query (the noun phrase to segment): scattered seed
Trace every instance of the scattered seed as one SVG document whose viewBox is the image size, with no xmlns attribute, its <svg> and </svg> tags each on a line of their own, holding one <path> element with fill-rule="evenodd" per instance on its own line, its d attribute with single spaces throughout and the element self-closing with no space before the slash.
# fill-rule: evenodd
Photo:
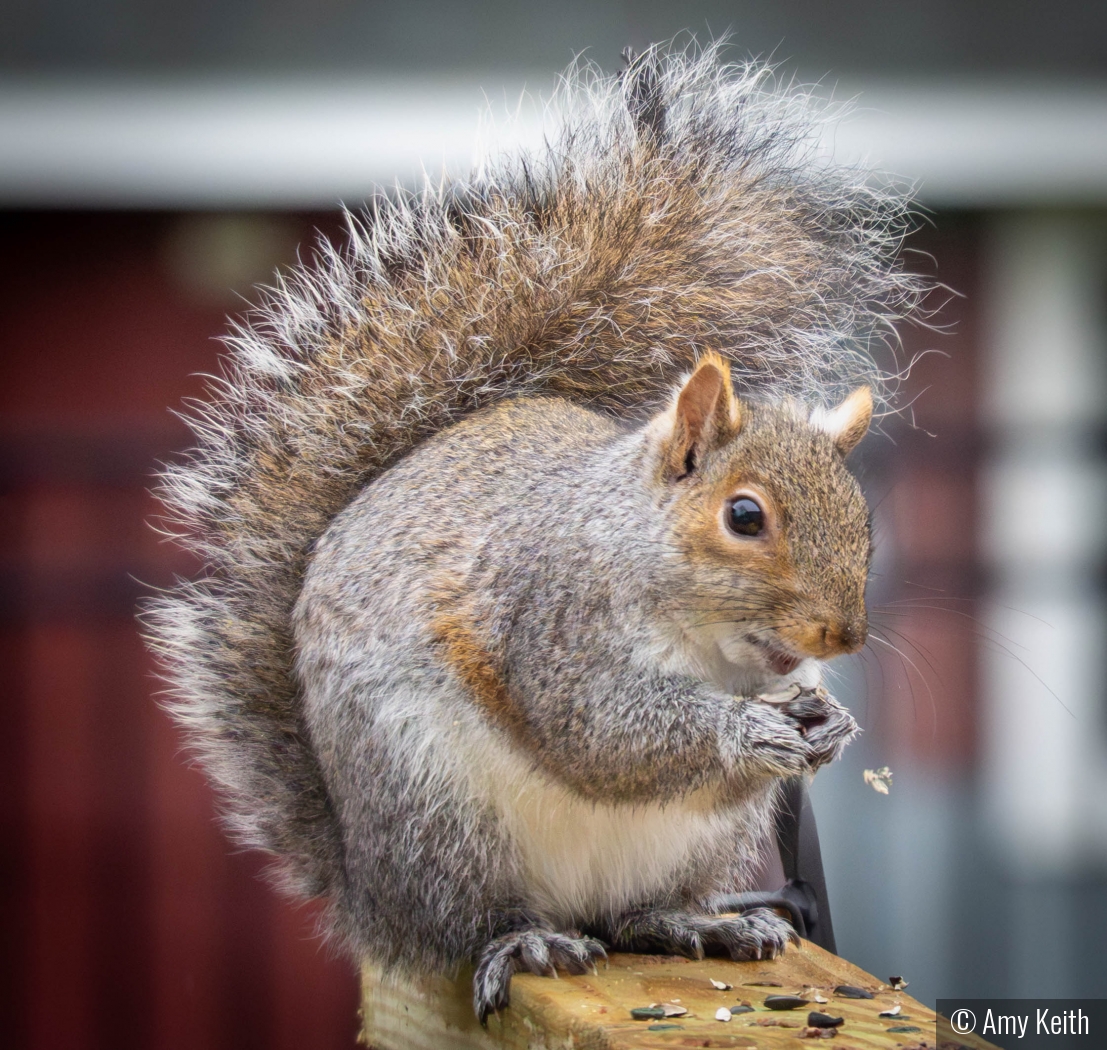
<svg viewBox="0 0 1107 1050">
<path fill-rule="evenodd" d="M 715 1020 L 723 1022 L 729 1022 L 732 1018 L 732 1013 L 727 1007 L 719 1007 L 715 1014 Z"/>
<path fill-rule="evenodd" d="M 890 1033 L 906 1033 L 919 1032 L 922 1030 L 919 1027 L 911 1025 L 900 1025 L 898 1026 L 889 1027 L 886 1031 Z"/>
<path fill-rule="evenodd" d="M 880 1012 L 878 1016 L 883 1017 L 895 1017 L 899 1015 L 902 1009 L 901 1004 L 896 1004 L 893 1008 Z"/>
<path fill-rule="evenodd" d="M 860 999 L 874 999 L 873 993 L 855 986 L 845 985 L 839 985 L 834 990 L 836 995 L 847 998 Z"/>
<path fill-rule="evenodd" d="M 893 976 L 889 978 L 889 984 L 892 989 L 896 991 L 904 990 L 910 984 L 901 976 Z"/>
<path fill-rule="evenodd" d="M 764 1005 L 768 1008 L 774 1010 L 791 1010 L 805 1005 L 809 1005 L 809 1000 L 803 998 L 799 996 L 785 995 L 770 995 L 765 998 Z"/>
<path fill-rule="evenodd" d="M 863 773 L 863 777 L 866 784 L 872 787 L 874 791 L 885 795 L 889 794 L 892 785 L 893 773 L 888 766 L 876 770 L 866 769 Z"/>
<path fill-rule="evenodd" d="M 808 1016 L 808 1025 L 821 1028 L 836 1027 L 844 1023 L 844 1018 L 840 1017 L 833 1017 L 827 1014 L 817 1011 L 811 1011 Z"/>
<path fill-rule="evenodd" d="M 666 1015 L 664 1009 L 659 1006 L 652 1006 L 648 1007 L 634 1008 L 629 1012 L 634 1020 L 658 1020 L 663 1019 Z"/>
<path fill-rule="evenodd" d="M 716 989 L 722 991 L 727 991 L 732 990 L 733 986 L 730 984 L 712 979 L 710 979 L 711 985 Z"/>
<path fill-rule="evenodd" d="M 679 1030 L 683 1029 L 681 1025 L 673 1024 L 652 1024 L 647 1027 L 647 1031 L 658 1031 Z"/>
<path fill-rule="evenodd" d="M 816 992 L 813 997 L 815 1002 L 821 1004 L 826 1004 L 829 1000 L 819 992 Z"/>
<path fill-rule="evenodd" d="M 671 1002 L 652 1004 L 652 1008 L 660 1008 L 663 1012 L 663 1016 L 667 1018 L 670 1017 L 682 1016 L 688 1013 L 687 1008 Z"/>
<path fill-rule="evenodd" d="M 732 1015 L 754 1012 L 754 1008 L 747 1002 L 743 1002 L 730 1008 Z"/>
</svg>

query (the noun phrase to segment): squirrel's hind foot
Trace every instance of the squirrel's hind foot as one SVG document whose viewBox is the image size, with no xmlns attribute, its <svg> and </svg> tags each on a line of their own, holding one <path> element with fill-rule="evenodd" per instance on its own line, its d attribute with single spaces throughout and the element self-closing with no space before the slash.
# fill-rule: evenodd
<svg viewBox="0 0 1107 1050">
<path fill-rule="evenodd" d="M 788 943 L 798 941 L 790 922 L 768 909 L 759 908 L 735 915 L 710 915 L 678 910 L 639 911 L 623 916 L 613 938 L 613 947 L 619 950 L 643 952 L 660 951 L 699 959 L 708 954 L 724 954 L 737 961 L 757 960 L 776 957 L 784 951 Z"/>
<path fill-rule="evenodd" d="M 562 933 L 539 929 L 526 929 L 507 934 L 492 941 L 483 948 L 475 968 L 473 983 L 474 1009 L 481 1024 L 485 1025 L 488 1014 L 508 1006 L 511 975 L 517 972 L 527 972 L 554 977 L 558 968 L 578 975 L 595 969 L 596 960 L 607 957 L 603 943 L 573 931 Z"/>
</svg>

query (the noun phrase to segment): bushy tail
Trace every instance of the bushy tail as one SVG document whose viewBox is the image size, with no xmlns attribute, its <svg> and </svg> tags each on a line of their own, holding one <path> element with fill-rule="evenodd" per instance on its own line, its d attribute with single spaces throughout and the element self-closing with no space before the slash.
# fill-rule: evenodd
<svg viewBox="0 0 1107 1050">
<path fill-rule="evenodd" d="M 209 567 L 203 579 L 182 583 L 147 610 L 150 634 L 167 667 L 175 714 L 224 799 L 228 824 L 239 842 L 276 852 L 289 883 L 304 894 L 332 893 L 341 889 L 343 843 L 304 727 L 293 666 L 290 615 L 313 543 L 357 491 L 413 446 L 475 409 L 510 395 L 548 391 L 615 411 L 648 406 L 706 349 L 731 358 L 737 380 L 749 387 L 772 384 L 804 397 L 830 397 L 858 381 L 883 385 L 871 351 L 889 340 L 892 323 L 916 304 L 920 287 L 894 261 L 909 216 L 902 198 L 861 173 L 818 162 L 814 146 L 822 108 L 802 92 L 778 89 L 764 66 L 724 66 L 714 45 L 701 51 L 652 51 L 631 60 L 621 78 L 578 69 L 567 80 L 560 98 L 563 128 L 540 155 L 510 157 L 476 180 L 397 198 L 349 220 L 349 245 L 321 247 L 314 267 L 280 280 L 261 309 L 229 335 L 225 373 L 192 418 L 199 447 L 165 475 L 162 494 L 176 528 Z"/>
</svg>

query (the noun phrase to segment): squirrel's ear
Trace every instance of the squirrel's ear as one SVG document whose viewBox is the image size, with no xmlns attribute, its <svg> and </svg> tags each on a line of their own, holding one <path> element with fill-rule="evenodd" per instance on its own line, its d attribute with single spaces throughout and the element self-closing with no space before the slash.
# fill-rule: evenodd
<svg viewBox="0 0 1107 1050">
<path fill-rule="evenodd" d="M 672 426 L 667 448 L 666 463 L 672 477 L 679 478 L 691 474 L 704 454 L 723 445 L 741 430 L 741 407 L 733 392 L 729 366 L 719 354 L 709 353 L 704 356 L 678 393 L 675 405 L 671 410 Z"/>
<path fill-rule="evenodd" d="M 817 408 L 811 413 L 810 422 L 812 426 L 829 434 L 832 438 L 839 453 L 844 457 L 857 446 L 868 431 L 873 413 L 873 402 L 871 389 L 866 386 L 855 390 L 834 409 Z"/>
</svg>

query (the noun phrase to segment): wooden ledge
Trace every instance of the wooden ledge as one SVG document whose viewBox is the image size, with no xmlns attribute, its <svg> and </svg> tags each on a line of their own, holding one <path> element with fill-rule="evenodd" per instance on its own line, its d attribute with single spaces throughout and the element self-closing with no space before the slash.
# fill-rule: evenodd
<svg viewBox="0 0 1107 1050">
<path fill-rule="evenodd" d="M 935 1046 L 935 1013 L 844 960 L 805 940 L 775 961 L 738 963 L 714 958 L 697 961 L 675 957 L 616 954 L 594 974 L 553 978 L 518 974 L 512 980 L 510 1008 L 491 1018 L 483 1030 L 473 1016 L 469 974 L 458 978 L 382 979 L 379 969 L 367 964 L 362 970 L 362 1043 L 373 1050 L 671 1050 L 684 1047 L 749 1048 L 801 1050 L 821 1046 L 842 1050 L 902 1050 Z M 812 1008 L 846 1019 L 834 1039 L 800 1037 Z M 663 1020 L 632 1020 L 630 1009 L 676 1000 L 689 1013 Z M 801 993 L 812 1004 L 792 1011 L 771 1011 L 762 1004 L 767 995 Z M 714 1019 L 719 1007 L 733 1007 L 744 1000 L 755 1008 L 753 1013 L 735 1014 L 728 1023 Z M 874 999 L 849 999 L 833 993 L 840 984 L 871 990 Z M 902 1016 L 890 1020 L 877 1015 L 900 1003 Z M 711 979 L 733 985 L 733 991 L 716 990 Z M 917 1027 L 915 1032 L 889 1032 L 890 1027 Z M 814 1003 L 815 988 L 830 1002 Z M 988 1047 L 978 1040 L 965 1046 Z"/>
</svg>

